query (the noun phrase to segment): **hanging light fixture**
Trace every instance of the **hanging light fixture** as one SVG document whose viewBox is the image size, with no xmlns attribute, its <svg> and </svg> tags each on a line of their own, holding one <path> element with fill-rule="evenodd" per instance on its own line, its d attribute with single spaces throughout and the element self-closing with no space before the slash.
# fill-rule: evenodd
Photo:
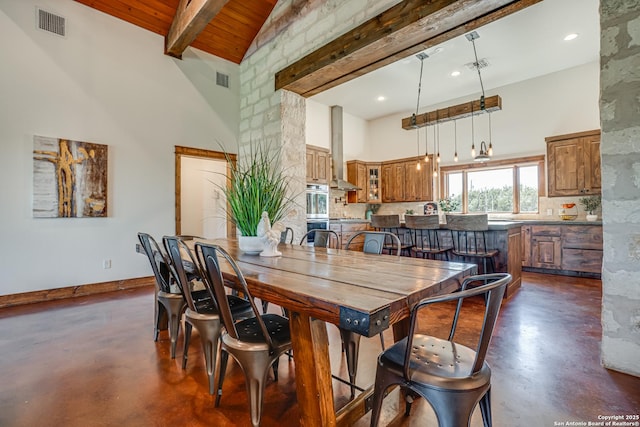
<svg viewBox="0 0 640 427">
<path fill-rule="evenodd" d="M 491 138 L 491 125 L 490 112 L 489 115 L 489 148 L 487 149 L 485 141 L 481 141 L 479 154 L 476 157 L 476 153 L 473 132 L 474 134 L 473 125 L 473 100 L 471 106 L 472 134 L 472 156 L 475 161 L 487 161 L 493 153 Z M 473 65 L 476 69 L 478 73 L 482 94 L 480 100 L 480 109 L 481 111 L 485 110 L 485 96 L 483 83 L 480 69 L 481 67 L 479 62 L 475 45 L 475 40 L 479 38 L 478 32 L 474 31 L 464 36 L 472 42 L 474 53 L 475 61 Z"/>
<path fill-rule="evenodd" d="M 437 161 L 434 161 L 433 163 L 432 161 L 433 177 L 437 177 L 438 173 L 437 170 L 438 166 Z M 436 126 L 434 126 L 433 145 L 433 153 L 436 153 Z"/>
<path fill-rule="evenodd" d="M 427 163 L 429 162 L 428 145 L 428 127 L 425 127 L 425 144 L 426 148 L 425 152 L 425 156 L 424 160 L 426 164 Z"/>
<path fill-rule="evenodd" d="M 439 113 L 437 110 L 437 117 L 436 124 L 437 136 L 436 141 L 437 139 L 437 146 L 436 163 L 439 164 L 440 162 L 439 144 L 440 140 L 439 131 Z"/>
<path fill-rule="evenodd" d="M 425 53 L 420 53 L 415 56 L 420 60 L 420 74 L 418 86 L 417 100 L 415 113 L 411 116 L 411 122 L 412 126 L 416 129 L 417 141 L 417 145 L 418 155 L 420 155 L 419 136 L 419 127 L 417 124 L 417 115 L 419 110 L 421 90 L 421 87 L 423 71 L 424 59 L 428 58 L 428 55 Z M 418 159 L 416 166 L 416 170 L 420 171 L 421 167 L 420 160 Z"/>
<path fill-rule="evenodd" d="M 457 143 L 457 120 L 454 120 L 454 162 L 458 162 Z"/>
</svg>

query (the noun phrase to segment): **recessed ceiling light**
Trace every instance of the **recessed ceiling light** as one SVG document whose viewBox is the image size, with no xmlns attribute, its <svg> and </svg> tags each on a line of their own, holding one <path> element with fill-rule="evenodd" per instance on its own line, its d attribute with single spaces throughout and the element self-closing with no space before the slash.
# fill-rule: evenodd
<svg viewBox="0 0 640 427">
<path fill-rule="evenodd" d="M 433 50 L 432 54 L 436 54 L 440 53 L 445 49 L 442 47 L 438 47 Z"/>
<path fill-rule="evenodd" d="M 376 100 L 381 102 L 387 99 L 383 96 L 378 96 L 377 98 L 378 99 Z"/>
<path fill-rule="evenodd" d="M 573 33 L 566 35 L 564 38 L 565 41 L 570 41 L 575 39 L 579 36 L 578 35 L 577 33 Z"/>
<path fill-rule="evenodd" d="M 452 77 L 456 77 L 460 75 L 461 73 L 462 72 L 455 70 L 457 71 L 453 71 L 451 74 Z"/>
</svg>

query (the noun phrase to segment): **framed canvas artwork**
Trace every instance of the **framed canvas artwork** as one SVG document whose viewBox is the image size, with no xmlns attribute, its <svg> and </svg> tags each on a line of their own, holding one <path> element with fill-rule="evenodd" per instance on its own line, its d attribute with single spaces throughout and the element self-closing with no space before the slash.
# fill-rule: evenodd
<svg viewBox="0 0 640 427">
<path fill-rule="evenodd" d="M 33 163 L 33 217 L 63 217 L 67 218 L 94 217 L 107 217 L 107 175 L 108 145 L 39 136 L 34 136 Z"/>
</svg>

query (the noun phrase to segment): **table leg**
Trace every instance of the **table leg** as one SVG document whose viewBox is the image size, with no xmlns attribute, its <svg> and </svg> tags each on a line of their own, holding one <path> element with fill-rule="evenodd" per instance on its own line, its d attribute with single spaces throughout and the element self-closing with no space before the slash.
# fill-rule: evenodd
<svg viewBox="0 0 640 427">
<path fill-rule="evenodd" d="M 330 362 L 328 348 L 328 340 L 325 322 L 314 319 L 306 315 L 298 313 L 291 313 L 290 323 L 293 353 L 295 365 L 296 387 L 297 399 L 300 410 L 300 425 L 306 427 L 336 427 L 336 419 L 334 408 Z"/>
</svg>

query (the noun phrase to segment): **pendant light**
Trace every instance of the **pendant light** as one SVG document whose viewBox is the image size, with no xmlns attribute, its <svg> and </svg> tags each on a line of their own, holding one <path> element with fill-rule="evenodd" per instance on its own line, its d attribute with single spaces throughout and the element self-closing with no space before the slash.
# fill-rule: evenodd
<svg viewBox="0 0 640 427">
<path fill-rule="evenodd" d="M 438 174 L 437 170 L 438 166 L 437 161 L 433 161 L 435 162 L 432 162 L 433 175 L 434 179 Z M 433 147 L 433 153 L 436 153 L 436 131 L 437 126 L 434 126 L 434 130 Z"/>
<path fill-rule="evenodd" d="M 490 112 L 489 115 L 489 148 L 487 149 L 485 141 L 481 141 L 479 154 L 476 157 L 476 153 L 473 134 L 474 133 L 473 126 L 473 100 L 471 106 L 472 134 L 472 156 L 475 161 L 487 161 L 493 153 L 491 138 L 491 125 Z M 472 42 L 474 53 L 475 61 L 473 65 L 476 69 L 478 74 L 482 93 L 480 100 L 480 110 L 485 111 L 485 96 L 483 83 L 477 53 L 475 45 L 475 40 L 479 38 L 478 32 L 474 31 L 464 36 Z"/>
<path fill-rule="evenodd" d="M 458 162 L 457 143 L 457 120 L 454 120 L 454 162 Z"/>
<path fill-rule="evenodd" d="M 419 78 L 416 108 L 415 112 L 412 116 L 411 121 L 412 126 L 416 129 L 417 144 L 418 156 L 420 155 L 419 136 L 419 127 L 417 124 L 417 116 L 419 109 L 420 102 L 421 88 L 424 60 L 429 56 L 425 53 L 420 53 L 415 56 L 420 60 L 420 74 Z M 420 160 L 418 159 L 416 166 L 416 170 L 420 171 L 421 167 Z"/>
<path fill-rule="evenodd" d="M 439 112 L 437 111 L 436 129 L 437 131 L 437 146 L 436 163 L 439 164 L 440 162 L 440 157 L 439 148 L 440 144 L 439 125 Z"/>
<path fill-rule="evenodd" d="M 424 159 L 425 163 L 429 163 L 428 144 L 428 127 L 425 127 L 425 144 L 426 148 L 425 153 L 425 157 Z"/>
</svg>

